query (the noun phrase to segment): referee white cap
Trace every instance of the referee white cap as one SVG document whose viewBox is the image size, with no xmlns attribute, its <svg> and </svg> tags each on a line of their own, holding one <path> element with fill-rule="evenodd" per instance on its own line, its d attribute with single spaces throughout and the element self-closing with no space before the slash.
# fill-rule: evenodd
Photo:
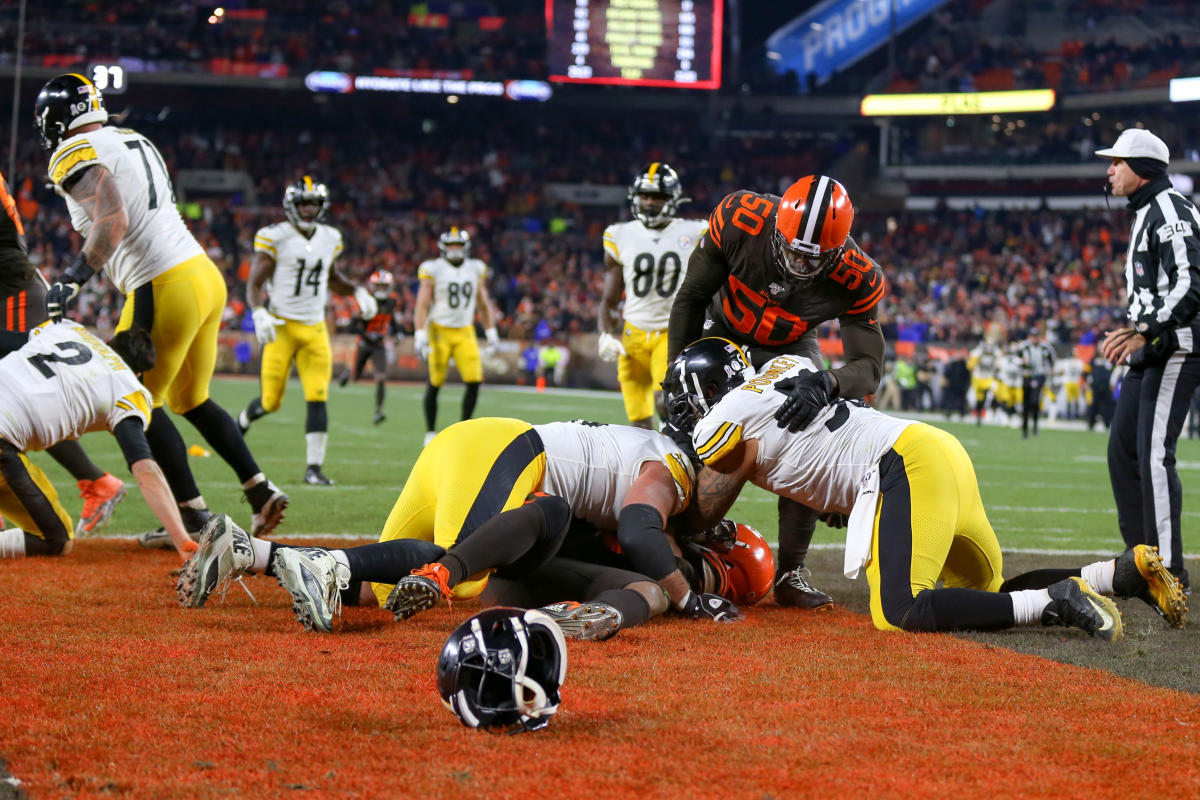
<svg viewBox="0 0 1200 800">
<path fill-rule="evenodd" d="M 1103 157 L 1127 159 L 1132 158 L 1149 158 L 1168 164 L 1170 159 L 1168 146 L 1161 139 L 1146 129 L 1131 128 L 1122 132 L 1112 147 L 1095 151 L 1096 155 Z"/>
</svg>

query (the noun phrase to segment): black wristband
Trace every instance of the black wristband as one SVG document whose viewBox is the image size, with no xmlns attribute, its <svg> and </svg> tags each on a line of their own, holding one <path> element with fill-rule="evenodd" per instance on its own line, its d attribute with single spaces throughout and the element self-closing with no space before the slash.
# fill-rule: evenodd
<svg viewBox="0 0 1200 800">
<path fill-rule="evenodd" d="M 61 277 L 62 282 L 67 283 L 76 283 L 80 285 L 84 284 L 93 276 L 95 271 L 88 265 L 84 255 L 81 251 L 74 258 Z"/>
</svg>

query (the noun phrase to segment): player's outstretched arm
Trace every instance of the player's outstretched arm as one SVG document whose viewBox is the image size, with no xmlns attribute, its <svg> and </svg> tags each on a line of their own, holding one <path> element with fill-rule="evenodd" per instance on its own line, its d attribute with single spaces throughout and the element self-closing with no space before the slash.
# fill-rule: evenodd
<svg viewBox="0 0 1200 800">
<path fill-rule="evenodd" d="M 843 317 L 839 319 L 846 364 L 831 371 L 837 383 L 839 397 L 847 399 L 860 399 L 875 392 L 882 376 L 885 347 L 885 340 L 878 322 L 863 315 Z"/>
<path fill-rule="evenodd" d="M 703 335 L 703 325 L 707 306 L 729 276 L 729 265 L 719 248 L 707 233 L 692 252 L 688 264 L 688 271 L 672 305 L 669 322 L 667 363 L 672 361 L 682 349 Z"/>
<path fill-rule="evenodd" d="M 186 560 L 196 549 L 197 545 L 188 535 L 183 525 L 179 511 L 160 467 L 152 458 L 146 458 L 132 464 L 131 469 L 141 492 L 147 504 L 169 534 L 179 555 Z"/>
</svg>

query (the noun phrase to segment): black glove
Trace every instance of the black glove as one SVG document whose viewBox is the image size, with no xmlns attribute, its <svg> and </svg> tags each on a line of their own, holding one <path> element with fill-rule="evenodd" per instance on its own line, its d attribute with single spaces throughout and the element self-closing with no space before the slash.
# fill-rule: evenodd
<svg viewBox="0 0 1200 800">
<path fill-rule="evenodd" d="M 56 322 L 60 321 L 79 294 L 82 284 L 92 277 L 94 271 L 87 264 L 83 254 L 79 253 L 65 271 L 58 282 L 54 283 L 46 292 L 46 308 L 47 314 L 51 321 Z"/>
<path fill-rule="evenodd" d="M 826 512 L 819 515 L 818 519 L 831 528 L 845 528 L 848 523 L 848 515 L 838 512 Z"/>
<path fill-rule="evenodd" d="M 788 395 L 788 399 L 776 410 L 775 418 L 779 427 L 785 427 L 792 433 L 803 430 L 821 410 L 830 404 L 837 396 L 832 376 L 827 370 L 817 372 L 804 372 L 797 376 L 775 383 L 775 389 Z"/>
<path fill-rule="evenodd" d="M 697 534 L 693 538 L 694 543 L 705 546 L 713 550 L 726 554 L 732 550 L 737 539 L 737 527 L 735 521 L 725 518 L 709 529 Z"/>
<path fill-rule="evenodd" d="M 707 619 L 717 622 L 727 623 L 741 621 L 744 617 L 744 613 L 730 601 L 719 595 L 689 591 L 680 610 L 682 615 L 695 619 Z"/>
</svg>

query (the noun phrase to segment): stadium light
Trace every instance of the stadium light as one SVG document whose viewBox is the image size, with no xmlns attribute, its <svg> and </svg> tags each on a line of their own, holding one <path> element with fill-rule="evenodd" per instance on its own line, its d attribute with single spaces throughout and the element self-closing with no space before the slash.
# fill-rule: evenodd
<svg viewBox="0 0 1200 800">
<path fill-rule="evenodd" d="M 1169 85 L 1169 98 L 1171 102 L 1184 102 L 1200 100 L 1200 77 L 1172 78 Z"/>
<path fill-rule="evenodd" d="M 866 96 L 861 100 L 860 111 L 862 116 L 955 115 L 986 114 L 1045 111 L 1054 107 L 1056 95 L 1053 89 L 962 93 L 899 94 L 875 94 Z"/>
</svg>

